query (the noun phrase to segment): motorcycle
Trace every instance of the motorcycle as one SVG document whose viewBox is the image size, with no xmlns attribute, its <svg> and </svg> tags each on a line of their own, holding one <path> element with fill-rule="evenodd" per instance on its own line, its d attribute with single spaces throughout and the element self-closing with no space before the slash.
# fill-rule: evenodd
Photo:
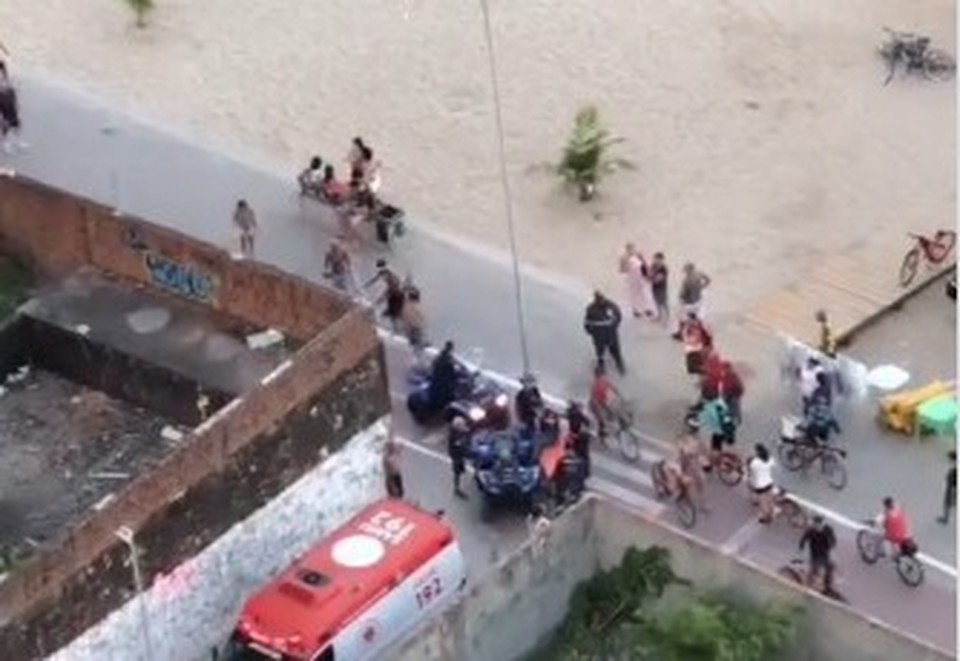
<svg viewBox="0 0 960 661">
<path fill-rule="evenodd" d="M 511 430 L 482 430 L 471 437 L 468 456 L 473 467 L 476 484 L 482 495 L 482 518 L 489 519 L 496 508 L 503 506 L 521 507 L 526 513 L 541 513 L 543 503 L 543 475 L 536 440 Z"/>
<path fill-rule="evenodd" d="M 443 411 L 436 410 L 430 399 L 431 370 L 427 367 L 419 366 L 413 368 L 408 377 L 409 393 L 407 399 L 407 407 L 415 421 L 422 426 L 429 426 L 441 422 L 448 422 L 457 416 L 462 417 L 467 421 L 470 432 L 486 429 L 504 430 L 510 425 L 510 397 L 495 383 L 482 375 L 479 369 L 472 369 L 458 361 L 455 366 L 457 375 L 454 399 Z"/>
</svg>

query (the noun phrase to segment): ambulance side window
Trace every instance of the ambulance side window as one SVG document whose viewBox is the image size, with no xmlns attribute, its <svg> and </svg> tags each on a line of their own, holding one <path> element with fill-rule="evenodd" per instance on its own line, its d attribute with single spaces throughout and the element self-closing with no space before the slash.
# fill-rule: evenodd
<svg viewBox="0 0 960 661">
<path fill-rule="evenodd" d="M 333 645 L 330 645 L 314 657 L 314 661 L 335 661 L 334 649 Z"/>
</svg>

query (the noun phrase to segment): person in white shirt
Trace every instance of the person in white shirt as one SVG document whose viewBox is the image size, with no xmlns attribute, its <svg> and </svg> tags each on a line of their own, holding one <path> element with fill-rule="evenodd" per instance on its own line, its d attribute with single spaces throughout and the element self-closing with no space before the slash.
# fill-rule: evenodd
<svg viewBox="0 0 960 661">
<path fill-rule="evenodd" d="M 825 371 L 820 361 L 817 357 L 811 356 L 807 360 L 800 368 L 800 385 L 803 407 L 803 415 L 806 416 L 814 393 L 818 385 L 818 374 Z"/>
<path fill-rule="evenodd" d="M 755 444 L 754 455 L 747 463 L 748 484 L 754 501 L 760 505 L 760 515 L 759 522 L 764 523 L 771 523 L 773 515 L 773 506 L 774 484 L 773 473 L 775 462 L 763 444 Z"/>
</svg>

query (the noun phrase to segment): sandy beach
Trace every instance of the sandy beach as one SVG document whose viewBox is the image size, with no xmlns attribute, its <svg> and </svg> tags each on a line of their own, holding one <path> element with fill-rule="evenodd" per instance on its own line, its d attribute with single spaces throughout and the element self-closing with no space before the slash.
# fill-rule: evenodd
<svg viewBox="0 0 960 661">
<path fill-rule="evenodd" d="M 927 33 L 935 45 L 954 54 L 955 3 L 945 0 L 722 0 L 711 2 L 491 0 L 508 150 L 522 260 L 619 293 L 615 255 L 628 238 L 647 251 L 664 250 L 677 273 L 682 260 L 693 260 L 714 277 L 713 309 L 728 313 L 800 276 L 823 256 L 880 242 L 903 242 L 903 233 L 953 225 L 955 217 L 955 85 L 899 78 L 884 88 L 884 66 L 876 53 L 884 25 Z M 341 161 L 353 135 L 362 135 L 385 161 L 384 195 L 404 206 L 417 222 L 498 246 L 507 245 L 480 8 L 473 0 L 336 0 L 292 5 L 264 0 L 159 0 L 148 29 L 138 30 L 121 0 L 4 0 L 0 5 L 0 39 L 11 52 L 16 69 L 55 78 L 109 100 L 118 108 L 183 130 L 205 141 L 295 172 L 314 153 Z M 557 159 L 577 107 L 596 103 L 614 133 L 627 139 L 619 151 L 639 167 L 603 182 L 599 199 L 584 206 L 563 193 L 549 176 L 527 172 L 531 165 Z"/>
</svg>

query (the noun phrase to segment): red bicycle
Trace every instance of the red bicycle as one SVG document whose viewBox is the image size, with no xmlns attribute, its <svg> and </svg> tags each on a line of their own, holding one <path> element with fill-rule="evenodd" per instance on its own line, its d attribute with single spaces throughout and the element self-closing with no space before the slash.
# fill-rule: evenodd
<svg viewBox="0 0 960 661">
<path fill-rule="evenodd" d="M 938 230 L 932 238 L 910 233 L 908 235 L 914 240 L 914 244 L 904 257 L 900 270 L 899 277 L 901 286 L 905 287 L 909 286 L 915 277 L 922 257 L 930 264 L 935 265 L 942 263 L 953 250 L 956 240 L 956 232 L 951 230 Z"/>
</svg>

